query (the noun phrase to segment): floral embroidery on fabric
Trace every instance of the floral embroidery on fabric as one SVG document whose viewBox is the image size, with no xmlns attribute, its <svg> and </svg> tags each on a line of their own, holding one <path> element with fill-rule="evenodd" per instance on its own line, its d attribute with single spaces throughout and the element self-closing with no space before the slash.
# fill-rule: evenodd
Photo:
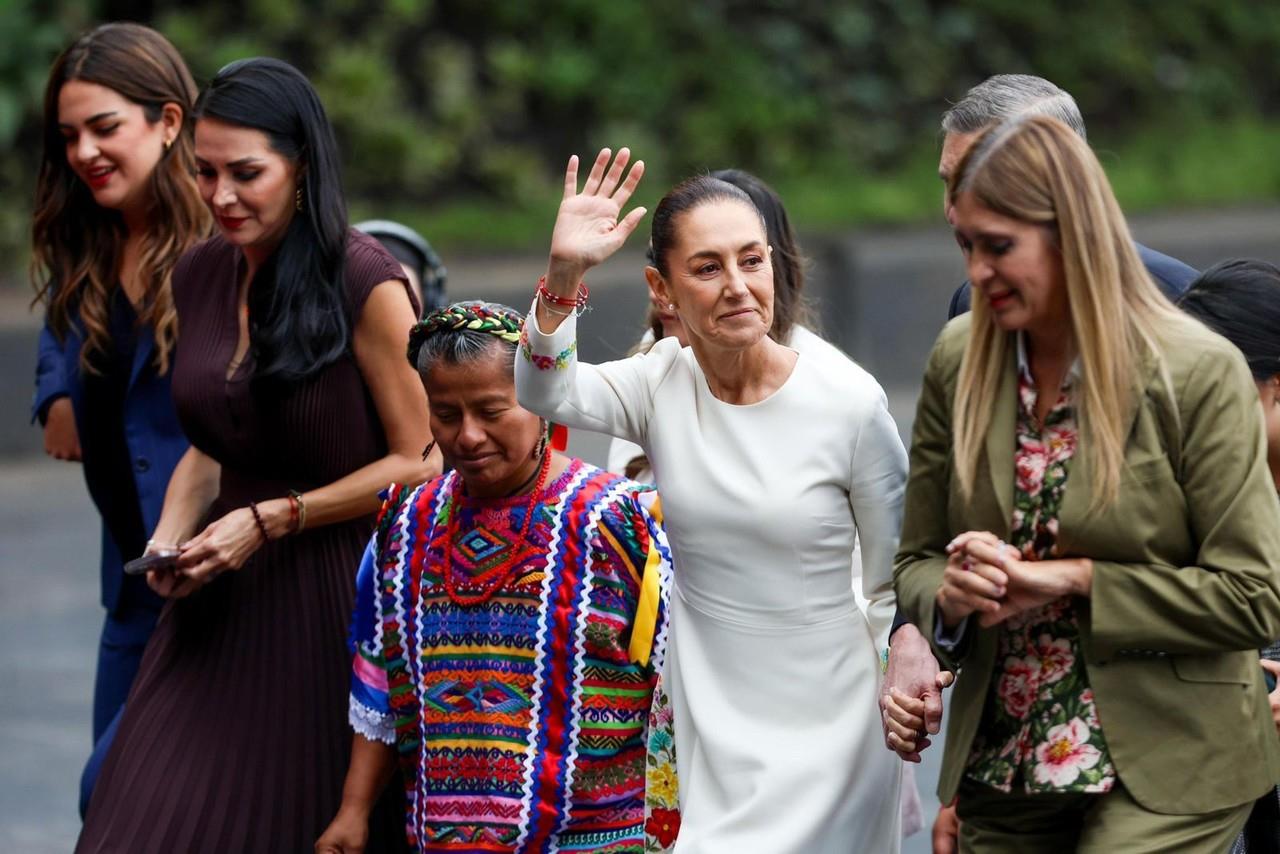
<svg viewBox="0 0 1280 854">
<path fill-rule="evenodd" d="M 541 370 L 561 370 L 567 368 L 577 348 L 576 340 L 558 354 L 554 356 L 537 354 L 533 352 L 526 330 L 522 332 L 520 342 L 521 350 L 526 360 Z"/>
<path fill-rule="evenodd" d="M 996 669 L 977 738 L 967 764 L 967 776 L 1002 791 L 1100 793 L 1112 790 L 1116 776 L 1101 729 L 1080 646 L 1078 616 L 1071 598 L 1064 598 L 1009 619 L 999 633 Z M 1054 557 L 1058 534 L 1058 519 L 1070 462 L 1077 449 L 1078 433 L 1068 391 L 1064 391 L 1039 427 L 1035 419 L 1037 389 L 1025 373 L 1020 377 L 1011 544 L 1018 548 L 1024 560 L 1033 561 Z"/>
<path fill-rule="evenodd" d="M 645 854 L 663 854 L 672 850 L 680 828 L 681 818 L 678 802 L 678 784 L 674 735 L 674 711 L 661 676 L 659 676 L 654 690 L 649 719 L 646 764 L 645 823 Z"/>
</svg>

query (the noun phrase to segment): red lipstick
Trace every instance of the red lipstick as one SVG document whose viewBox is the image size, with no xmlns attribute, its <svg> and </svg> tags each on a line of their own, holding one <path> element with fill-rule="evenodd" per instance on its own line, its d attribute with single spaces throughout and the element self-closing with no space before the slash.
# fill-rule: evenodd
<svg viewBox="0 0 1280 854">
<path fill-rule="evenodd" d="M 115 172 L 115 168 L 110 168 L 103 170 L 96 170 L 87 174 L 85 180 L 92 190 L 97 190 L 102 188 L 108 183 Z"/>
</svg>

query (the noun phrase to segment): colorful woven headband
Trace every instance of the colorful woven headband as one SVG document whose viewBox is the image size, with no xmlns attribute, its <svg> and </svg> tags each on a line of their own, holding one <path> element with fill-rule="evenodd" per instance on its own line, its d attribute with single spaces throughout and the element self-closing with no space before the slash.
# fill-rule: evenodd
<svg viewBox="0 0 1280 854">
<path fill-rule="evenodd" d="M 410 363 L 416 367 L 421 347 L 429 337 L 443 332 L 472 331 L 490 334 L 509 344 L 518 344 L 523 326 L 523 318 L 517 313 L 507 310 L 498 310 L 485 303 L 457 303 L 432 312 L 410 329 L 408 356 Z"/>
</svg>

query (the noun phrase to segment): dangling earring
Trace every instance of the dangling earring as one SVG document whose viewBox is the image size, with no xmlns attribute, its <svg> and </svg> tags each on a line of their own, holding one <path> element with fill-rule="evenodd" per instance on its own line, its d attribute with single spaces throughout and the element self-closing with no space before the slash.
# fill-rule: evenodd
<svg viewBox="0 0 1280 854">
<path fill-rule="evenodd" d="M 168 152 L 171 148 L 173 141 L 172 139 L 166 139 L 163 144 L 165 151 Z"/>
<path fill-rule="evenodd" d="M 295 209 L 298 211 L 302 211 L 303 207 L 303 191 L 300 185 L 295 192 Z"/>
<path fill-rule="evenodd" d="M 542 458 L 546 452 L 548 443 L 549 427 L 545 419 L 540 419 L 540 436 L 533 453 L 533 459 L 537 460 Z"/>
</svg>

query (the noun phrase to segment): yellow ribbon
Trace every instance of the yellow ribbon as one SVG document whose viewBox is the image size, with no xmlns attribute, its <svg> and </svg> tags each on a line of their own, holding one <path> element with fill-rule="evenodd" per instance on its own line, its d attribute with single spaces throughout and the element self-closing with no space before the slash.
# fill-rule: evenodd
<svg viewBox="0 0 1280 854">
<path fill-rule="evenodd" d="M 661 594 L 659 572 L 662 559 L 654 532 L 649 530 L 649 548 L 641 580 L 640 596 L 632 629 L 632 635 L 628 651 L 630 660 L 642 666 L 649 664 L 652 651 Z M 660 501 L 655 494 L 649 514 L 658 526 L 662 526 L 662 514 Z"/>
</svg>

